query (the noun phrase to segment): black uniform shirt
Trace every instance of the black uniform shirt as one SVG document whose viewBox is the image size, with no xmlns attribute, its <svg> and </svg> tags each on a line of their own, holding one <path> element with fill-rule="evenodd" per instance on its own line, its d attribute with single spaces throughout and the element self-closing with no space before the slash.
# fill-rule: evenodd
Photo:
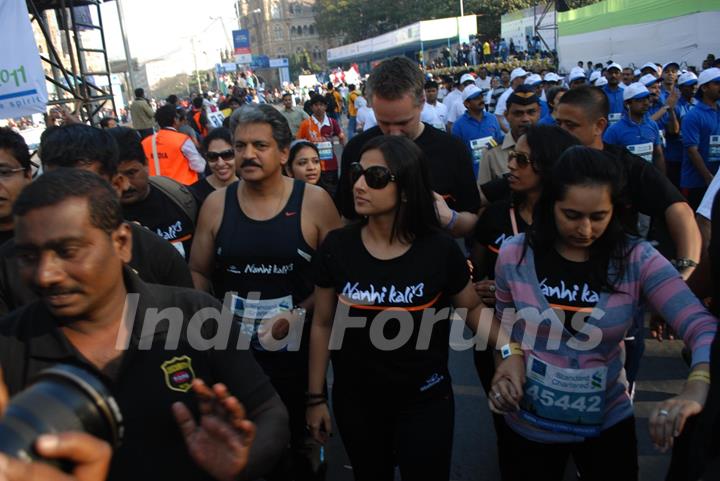
<svg viewBox="0 0 720 481">
<path fill-rule="evenodd" d="M 112 380 L 101 373 L 73 347 L 58 327 L 58 322 L 41 301 L 36 301 L 14 312 L 0 320 L 0 361 L 11 396 L 23 389 L 39 371 L 59 363 L 67 363 L 88 369 L 104 381 L 115 398 L 123 415 L 125 432 L 123 443 L 113 456 L 109 480 L 203 480 L 212 478 L 195 465 L 188 452 L 183 438 L 171 412 L 171 404 L 177 401 L 183 402 L 197 415 L 195 396 L 189 387 L 193 378 L 201 378 L 209 385 L 220 382 L 251 412 L 274 396 L 274 389 L 247 349 L 236 349 L 239 331 L 234 322 L 228 340 L 228 350 L 211 350 L 191 345 L 192 329 L 188 325 L 193 315 L 203 308 L 213 307 L 219 310 L 221 305 L 208 294 L 199 291 L 144 283 L 127 267 L 124 275 L 127 292 L 139 294 L 134 326 L 127 351 L 122 356 L 117 374 Z M 152 333 L 141 336 L 144 317 L 149 308 L 160 310 L 177 307 L 182 312 L 177 321 L 161 321 Z M 207 321 L 202 326 L 202 338 L 211 339 L 217 328 L 215 322 Z M 178 345 L 166 349 L 166 340 L 176 338 Z M 182 333 L 178 336 L 173 335 L 175 330 Z M 146 341 L 149 348 L 142 349 Z"/>
</svg>

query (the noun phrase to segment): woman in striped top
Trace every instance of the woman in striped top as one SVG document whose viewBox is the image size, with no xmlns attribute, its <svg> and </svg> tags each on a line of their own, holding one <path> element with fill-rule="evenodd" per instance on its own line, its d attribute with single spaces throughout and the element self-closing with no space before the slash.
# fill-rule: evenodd
<svg viewBox="0 0 720 481">
<path fill-rule="evenodd" d="M 575 146 L 562 155 L 552 175 L 552 187 L 543 190 L 530 230 L 503 243 L 496 265 L 496 316 L 512 339 L 512 354 L 499 364 L 489 398 L 492 411 L 504 414 L 510 430 L 508 442 L 515 452 L 522 453 L 523 460 L 504 470 L 503 480 L 561 480 L 568 457 L 572 456 L 583 480 L 637 480 L 637 452 L 633 412 L 624 371 L 624 334 L 632 324 L 641 296 L 672 325 L 692 351 L 692 371 L 682 393 L 657 405 L 650 418 L 650 435 L 660 449 L 670 449 L 674 438 L 682 431 L 686 419 L 702 410 L 709 385 L 709 349 L 718 324 L 688 288 L 674 268 L 647 242 L 628 235 L 632 223 L 620 194 L 623 186 L 622 169 L 616 160 L 601 151 Z"/>
</svg>

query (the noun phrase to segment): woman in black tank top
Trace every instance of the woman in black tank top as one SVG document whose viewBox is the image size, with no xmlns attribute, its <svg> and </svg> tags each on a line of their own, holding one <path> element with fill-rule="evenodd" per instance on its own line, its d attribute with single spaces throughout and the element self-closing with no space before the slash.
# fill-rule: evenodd
<svg viewBox="0 0 720 481">
<path fill-rule="evenodd" d="M 472 286 L 466 260 L 456 243 L 439 225 L 427 172 L 420 149 L 410 140 L 403 137 L 382 136 L 371 140 L 363 149 L 360 162 L 349 166 L 355 207 L 363 221 L 329 233 L 312 262 L 315 279 L 315 309 L 311 334 L 310 364 L 307 421 L 312 434 L 323 443 L 330 428 L 329 413 L 323 388 L 328 360 L 332 354 L 334 376 L 333 411 L 357 480 L 388 481 L 394 479 L 394 465 L 399 465 L 403 480 L 424 479 L 442 480 L 449 478 L 454 416 L 454 402 L 447 363 L 450 331 L 450 307 L 460 307 L 470 311 L 468 319 L 478 319 L 482 305 Z M 439 321 L 421 328 L 425 316 L 434 314 Z"/>
</svg>

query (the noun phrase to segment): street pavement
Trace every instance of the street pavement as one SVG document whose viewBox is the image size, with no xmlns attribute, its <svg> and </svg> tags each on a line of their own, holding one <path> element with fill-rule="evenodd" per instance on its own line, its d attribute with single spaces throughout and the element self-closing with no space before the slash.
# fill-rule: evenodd
<svg viewBox="0 0 720 481">
<path fill-rule="evenodd" d="M 450 479 L 454 481 L 499 481 L 494 430 L 485 395 L 475 371 L 471 351 L 456 352 L 451 349 L 450 366 L 455 396 L 456 412 L 452 467 Z M 688 374 L 688 368 L 681 359 L 682 341 L 665 341 L 661 344 L 653 339 L 647 339 L 646 351 L 641 366 L 635 400 L 635 405 L 640 471 L 640 481 L 663 481 L 670 461 L 670 453 L 662 454 L 653 448 L 648 432 L 648 417 L 654 404 L 679 392 Z M 352 471 L 336 428 L 326 450 L 329 481 L 352 481 Z M 570 466 L 565 481 L 575 481 Z"/>
</svg>

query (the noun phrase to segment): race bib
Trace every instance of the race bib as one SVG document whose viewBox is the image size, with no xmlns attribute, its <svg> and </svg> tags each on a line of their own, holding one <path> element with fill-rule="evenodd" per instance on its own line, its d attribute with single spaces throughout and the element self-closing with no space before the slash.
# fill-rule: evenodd
<svg viewBox="0 0 720 481">
<path fill-rule="evenodd" d="M 324 142 L 317 142 L 316 145 L 318 149 L 319 153 L 319 157 L 321 161 L 327 161 L 333 159 L 333 144 L 329 140 Z"/>
<path fill-rule="evenodd" d="M 616 123 L 621 120 L 623 114 L 619 113 L 610 113 L 608 117 L 609 125 L 612 125 Z"/>
<path fill-rule="evenodd" d="M 232 308 L 233 312 L 241 321 L 241 332 L 251 338 L 251 345 L 253 349 L 261 351 L 265 350 L 259 341 L 258 336 L 258 329 L 264 320 L 268 320 L 283 312 L 291 311 L 293 307 L 292 295 L 273 299 L 247 299 L 233 294 L 232 299 Z"/>
<path fill-rule="evenodd" d="M 648 162 L 652 162 L 653 158 L 652 156 L 653 152 L 653 143 L 645 143 L 643 144 L 639 144 L 631 145 L 627 146 L 627 150 L 632 153 L 641 157 Z"/>
<path fill-rule="evenodd" d="M 607 366 L 582 369 L 559 368 L 530 355 L 527 360 L 526 381 L 519 416 L 540 428 L 555 432 L 571 434 L 586 437 L 591 437 L 599 435 L 604 419 L 604 411 L 606 395 Z"/>
<path fill-rule="evenodd" d="M 471 150 L 474 164 L 474 169 L 476 176 L 479 169 L 479 165 L 482 159 L 483 155 L 487 148 L 491 146 L 493 142 L 493 138 L 490 136 L 476 139 L 470 141 Z"/>
<path fill-rule="evenodd" d="M 709 155 L 708 162 L 716 162 L 720 161 L 720 135 L 711 135 L 709 141 Z"/>
</svg>

